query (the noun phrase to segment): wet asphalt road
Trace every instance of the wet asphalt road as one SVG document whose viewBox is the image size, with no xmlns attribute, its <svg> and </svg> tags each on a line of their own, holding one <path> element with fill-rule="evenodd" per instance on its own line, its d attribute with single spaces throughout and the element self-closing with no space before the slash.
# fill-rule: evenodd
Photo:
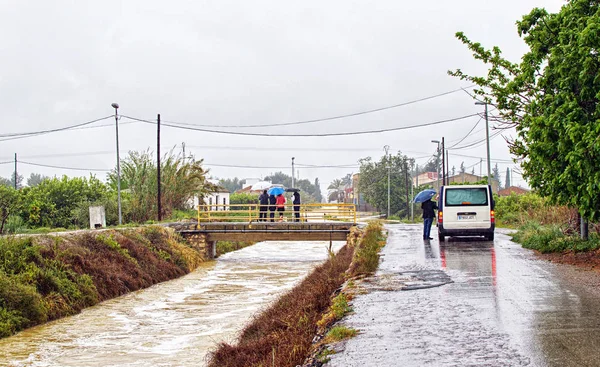
<svg viewBox="0 0 600 367">
<path fill-rule="evenodd" d="M 533 253 L 510 241 L 510 237 L 497 230 L 495 243 L 474 239 L 448 239 L 440 246 L 438 239 L 423 242 L 420 225 L 388 225 L 388 243 L 382 251 L 382 259 L 378 273 L 361 285 L 369 291 L 353 299 L 354 312 L 342 322 L 361 331 L 358 336 L 337 346 L 338 351 L 326 366 L 555 366 L 600 366 L 600 277 L 597 273 L 538 260 Z"/>
</svg>

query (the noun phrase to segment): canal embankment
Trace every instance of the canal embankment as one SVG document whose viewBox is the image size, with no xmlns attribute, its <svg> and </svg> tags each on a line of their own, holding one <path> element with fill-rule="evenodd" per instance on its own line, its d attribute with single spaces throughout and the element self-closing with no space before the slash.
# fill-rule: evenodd
<svg viewBox="0 0 600 367">
<path fill-rule="evenodd" d="M 0 337 L 10 336 L 21 330 L 53 320 L 79 313 L 83 309 L 109 299 L 187 274 L 199 266 L 204 260 L 201 252 L 182 241 L 173 230 L 157 226 L 132 229 L 112 230 L 97 232 L 89 231 L 57 236 L 0 237 Z"/>
<path fill-rule="evenodd" d="M 375 271 L 379 261 L 379 251 L 385 242 L 381 223 L 371 222 L 365 229 L 353 228 L 345 245 L 336 253 L 330 251 L 327 261 L 313 270 L 302 282 L 276 300 L 270 307 L 255 316 L 252 320 L 242 331 L 235 344 L 221 343 L 209 356 L 209 366 L 229 367 L 248 366 L 294 366 L 302 364 L 311 353 L 317 355 L 321 350 L 319 341 L 327 337 L 329 328 L 350 310 L 343 286 L 349 280 Z"/>
</svg>

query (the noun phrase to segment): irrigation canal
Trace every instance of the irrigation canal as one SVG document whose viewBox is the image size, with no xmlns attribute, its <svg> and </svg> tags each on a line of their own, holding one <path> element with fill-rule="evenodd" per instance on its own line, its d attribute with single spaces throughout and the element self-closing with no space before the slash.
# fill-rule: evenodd
<svg viewBox="0 0 600 367">
<path fill-rule="evenodd" d="M 117 298 L 87 309 L 80 314 L 26 330 L 12 337 L 0 340 L 0 366 L 76 367 L 141 366 L 200 366 L 205 364 L 207 353 L 222 341 L 233 342 L 237 334 L 256 312 L 262 309 L 283 292 L 289 290 L 309 273 L 313 267 L 327 259 L 328 242 L 262 242 L 250 247 L 224 255 L 215 261 L 206 263 L 187 276 Z M 334 251 L 340 249 L 344 242 L 334 242 Z"/>
</svg>

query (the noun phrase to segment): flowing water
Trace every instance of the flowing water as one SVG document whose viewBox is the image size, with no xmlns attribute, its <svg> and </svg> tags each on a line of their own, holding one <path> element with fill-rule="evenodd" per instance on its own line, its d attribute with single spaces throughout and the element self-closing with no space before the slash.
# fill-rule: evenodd
<svg viewBox="0 0 600 367">
<path fill-rule="evenodd" d="M 264 242 L 224 255 L 214 262 L 208 262 L 187 276 L 120 297 L 87 309 L 77 315 L 26 330 L 12 337 L 0 340 L 0 366 L 78 367 L 137 366 L 201 366 L 206 364 L 206 354 L 220 342 L 234 342 L 238 333 L 254 314 L 264 308 L 283 292 L 290 289 L 308 274 L 313 267 L 327 259 L 328 242 Z M 344 242 L 334 242 L 334 250 L 338 250 Z"/>
</svg>

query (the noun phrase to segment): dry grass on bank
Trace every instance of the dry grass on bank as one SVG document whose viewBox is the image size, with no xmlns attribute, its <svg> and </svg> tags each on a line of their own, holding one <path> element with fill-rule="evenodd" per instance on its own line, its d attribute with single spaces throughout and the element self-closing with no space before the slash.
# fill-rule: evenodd
<svg viewBox="0 0 600 367">
<path fill-rule="evenodd" d="M 359 272 L 367 272 L 378 264 L 378 252 L 382 244 L 381 224 L 373 223 L 363 233 L 357 230 L 350 234 L 348 242 L 337 254 L 333 255 L 323 264 L 319 266 L 297 286 L 277 300 L 270 308 L 258 315 L 254 319 L 242 332 L 236 345 L 221 343 L 215 351 L 210 354 L 209 367 L 253 367 L 264 366 L 291 367 L 302 364 L 311 351 L 312 343 L 318 329 L 342 317 L 350 308 L 344 308 L 344 312 L 338 316 L 337 307 L 331 308 L 332 297 L 345 281 L 348 276 L 353 276 Z M 353 262 L 352 268 L 357 272 L 347 273 Z M 326 322 L 321 321 L 325 317 L 329 317 Z M 332 317 L 325 316 L 332 313 Z"/>
<path fill-rule="evenodd" d="M 68 235 L 57 237 L 42 237 L 0 238 L 0 337 L 11 335 L 22 329 L 80 312 L 84 308 L 108 299 L 186 274 L 198 266 L 203 260 L 199 253 L 181 242 L 173 232 L 161 227 L 147 227 L 120 231 L 87 232 L 81 235 Z"/>
</svg>

